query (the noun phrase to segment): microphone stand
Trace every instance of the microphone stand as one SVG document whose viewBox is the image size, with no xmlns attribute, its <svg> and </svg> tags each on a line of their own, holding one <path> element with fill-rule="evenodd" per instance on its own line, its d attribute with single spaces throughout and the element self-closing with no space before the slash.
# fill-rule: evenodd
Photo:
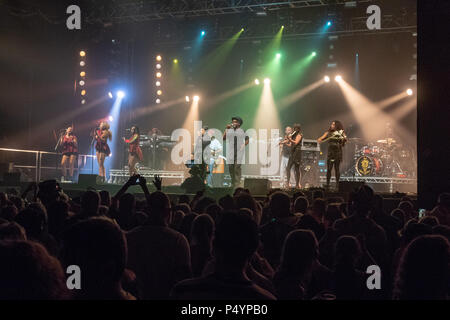
<svg viewBox="0 0 450 320">
<path fill-rule="evenodd" d="M 63 135 L 65 130 L 63 128 L 61 131 L 60 129 L 59 137 L 56 145 L 54 149 L 55 152 L 59 149 L 61 140 L 62 140 Z M 57 176 L 58 169 L 58 159 L 59 158 L 55 157 L 55 174 L 57 178 L 58 174 Z"/>
<path fill-rule="evenodd" d="M 94 160 L 94 147 L 93 147 L 95 139 L 95 131 L 94 131 L 90 145 L 90 150 L 92 158 L 91 167 L 91 174 L 93 174 Z"/>
</svg>

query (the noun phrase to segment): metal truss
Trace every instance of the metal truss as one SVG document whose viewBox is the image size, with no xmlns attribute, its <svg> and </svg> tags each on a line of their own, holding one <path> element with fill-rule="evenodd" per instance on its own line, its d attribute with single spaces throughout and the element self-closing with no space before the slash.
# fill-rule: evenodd
<svg viewBox="0 0 450 320">
<path fill-rule="evenodd" d="M 375 184 L 417 184 L 417 179 L 401 178 L 377 177 L 360 177 L 342 176 L 341 178 L 340 176 L 340 181 L 350 181 L 363 182 Z M 322 182 L 326 182 L 326 176 L 320 176 L 321 183 Z M 335 179 L 333 176 L 331 180 L 331 181 L 335 183 Z"/>
<path fill-rule="evenodd" d="M 156 1 L 141 1 L 116 2 L 104 18 L 108 18 L 112 22 L 118 23 L 129 22 L 140 22 L 164 19 L 165 18 L 179 18 L 209 16 L 243 13 L 256 13 L 263 14 L 269 11 L 272 12 L 276 10 L 328 6 L 342 6 L 350 0 L 254 0 L 178 0 Z M 375 0 L 357 0 L 359 4 L 372 2 Z"/>
<path fill-rule="evenodd" d="M 138 173 L 146 178 L 152 178 L 156 175 L 158 175 L 162 178 L 178 179 L 180 180 L 180 184 L 184 181 L 185 175 L 184 171 L 173 171 L 155 170 L 144 168 L 139 168 Z M 109 183 L 122 183 L 129 178 L 129 174 L 128 169 L 110 169 L 110 178 Z"/>
</svg>

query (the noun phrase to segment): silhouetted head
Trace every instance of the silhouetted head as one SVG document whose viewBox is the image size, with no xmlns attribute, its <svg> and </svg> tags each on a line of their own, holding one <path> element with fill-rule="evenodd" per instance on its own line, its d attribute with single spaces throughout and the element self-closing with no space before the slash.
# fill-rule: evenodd
<svg viewBox="0 0 450 320">
<path fill-rule="evenodd" d="M 81 211 L 84 215 L 89 217 L 98 215 L 98 210 L 100 203 L 100 197 L 97 191 L 89 190 L 85 192 L 84 193 L 81 198 Z"/>
<path fill-rule="evenodd" d="M 171 205 L 169 197 L 164 193 L 160 191 L 155 192 L 151 193 L 148 200 L 149 204 L 149 212 L 150 210 L 149 221 L 152 223 L 167 225 L 168 224 L 171 210 Z"/>
<path fill-rule="evenodd" d="M 270 210 L 273 216 L 278 218 L 287 217 L 291 215 L 290 208 L 291 206 L 290 199 L 287 193 L 281 191 L 277 191 L 270 196 L 269 205 Z"/>
<path fill-rule="evenodd" d="M 409 220 L 404 227 L 403 231 L 402 232 L 402 240 L 404 244 L 405 245 L 409 244 L 411 241 L 420 236 L 424 235 L 428 235 L 432 234 L 432 227 L 428 225 L 419 223 L 415 220 Z"/>
<path fill-rule="evenodd" d="M 190 241 L 191 245 L 197 244 L 206 245 L 210 245 L 211 243 L 212 237 L 214 233 L 214 221 L 209 215 L 203 214 L 197 216 L 193 221 L 191 227 L 190 237 Z"/>
<path fill-rule="evenodd" d="M 354 267 L 361 256 L 362 252 L 358 239 L 352 236 L 342 236 L 338 238 L 338 239 L 335 245 L 335 266 L 341 266 Z"/>
<path fill-rule="evenodd" d="M 401 300 L 443 300 L 448 299 L 448 285 L 450 278 L 449 270 L 450 252 L 450 246 L 448 240 L 441 236 L 431 235 L 425 235 L 417 238 L 410 243 L 404 252 L 399 265 L 395 284 L 394 297 Z"/>
<path fill-rule="evenodd" d="M 47 213 L 45 209 L 40 203 L 34 203 L 29 205 L 26 209 L 22 211 L 16 216 L 15 221 L 22 226 L 25 230 L 28 238 L 39 239 L 42 234 L 47 231 Z"/>
<path fill-rule="evenodd" d="M 361 185 L 353 196 L 353 204 L 357 214 L 364 216 L 366 216 L 373 205 L 374 192 L 372 188 L 366 185 Z"/>
<path fill-rule="evenodd" d="M 23 199 L 17 196 L 10 196 L 9 199 L 15 206 L 19 212 L 25 208 L 25 204 Z"/>
<path fill-rule="evenodd" d="M 294 212 L 296 213 L 300 213 L 305 214 L 308 207 L 309 207 L 309 203 L 307 198 L 305 197 L 299 197 L 295 200 L 294 205 Z"/>
<path fill-rule="evenodd" d="M 285 239 L 282 250 L 280 266 L 279 267 L 279 271 L 287 274 L 301 276 L 305 275 L 311 268 L 318 256 L 318 243 L 313 231 L 299 229 L 290 232 Z"/>
<path fill-rule="evenodd" d="M 404 211 L 401 209 L 397 209 L 399 208 L 395 209 L 391 212 L 391 216 L 397 218 L 399 221 L 401 225 L 401 228 L 403 228 L 406 219 Z"/>
<path fill-rule="evenodd" d="M 0 275 L 0 300 L 45 300 L 64 299 L 68 297 L 66 286 L 64 273 L 60 263 L 55 257 L 51 256 L 41 244 L 29 241 L 0 241 Z"/>
<path fill-rule="evenodd" d="M 134 195 L 134 194 L 129 193 L 125 193 L 120 197 L 119 202 L 119 212 L 127 214 L 132 215 L 134 212 L 136 208 L 136 199 Z"/>
<path fill-rule="evenodd" d="M 215 200 L 209 197 L 202 197 L 195 205 L 193 209 L 194 212 L 198 214 L 202 214 L 205 213 L 206 207 L 210 205 L 211 204 L 216 203 Z"/>
<path fill-rule="evenodd" d="M 315 235 L 317 239 L 321 239 L 322 236 L 324 231 L 319 223 L 316 218 L 315 218 L 310 214 L 305 214 L 300 217 L 300 218 L 296 226 L 296 228 L 308 230 L 311 230 Z"/>
<path fill-rule="evenodd" d="M 15 222 L 9 222 L 1 224 L 0 225 L 0 241 L 3 240 L 27 240 L 26 236 L 26 232 L 24 228 L 17 223 Z"/>
<path fill-rule="evenodd" d="M 235 197 L 236 209 L 241 209 L 245 208 L 250 210 L 251 211 L 251 215 L 254 220 L 258 225 L 261 219 L 259 208 L 255 200 L 250 194 L 246 193 L 241 193 L 241 194 Z"/>
<path fill-rule="evenodd" d="M 246 263 L 253 255 L 258 247 L 259 241 L 258 229 L 256 224 L 251 217 L 233 212 L 229 211 L 224 213 L 216 228 L 215 237 L 213 241 L 215 255 L 217 259 L 217 263 L 238 267 L 243 269 Z"/>
<path fill-rule="evenodd" d="M 220 205 L 213 203 L 215 204 L 211 204 L 206 208 L 205 212 L 216 222 L 220 219 L 222 211 L 223 211 L 222 207 Z"/>
<path fill-rule="evenodd" d="M 234 199 L 231 195 L 225 195 L 225 196 L 219 199 L 219 205 L 226 211 L 234 210 L 236 209 Z"/>
<path fill-rule="evenodd" d="M 18 215 L 18 210 L 15 205 L 8 205 L 1 209 L 0 210 L 0 217 L 9 221 L 15 220 L 13 219 Z"/>
<path fill-rule="evenodd" d="M 339 204 L 330 204 L 328 206 L 324 216 L 324 222 L 326 222 L 327 226 L 332 226 L 336 220 L 342 219 L 343 217 Z"/>
<path fill-rule="evenodd" d="M 64 233 L 62 241 L 62 260 L 65 266 L 76 265 L 80 267 L 81 273 L 81 295 L 90 293 L 97 294 L 103 291 L 116 288 L 121 279 L 126 266 L 127 248 L 125 237 L 119 227 L 107 218 L 101 217 L 96 217 L 81 221 L 73 225 Z"/>
</svg>

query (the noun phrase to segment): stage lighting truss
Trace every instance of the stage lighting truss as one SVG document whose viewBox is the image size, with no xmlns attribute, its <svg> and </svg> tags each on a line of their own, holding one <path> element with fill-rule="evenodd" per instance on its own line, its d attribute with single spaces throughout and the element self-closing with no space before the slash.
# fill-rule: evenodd
<svg viewBox="0 0 450 320">
<path fill-rule="evenodd" d="M 85 87 L 86 83 L 86 73 L 85 69 L 86 65 L 86 51 L 80 49 L 79 54 L 80 63 L 79 61 L 80 71 L 78 80 L 76 80 L 76 84 L 78 84 L 78 89 L 81 96 L 81 100 L 80 101 L 82 105 L 86 104 L 86 98 L 87 92 Z"/>
<path fill-rule="evenodd" d="M 156 77 L 155 81 L 156 93 L 156 98 L 155 103 L 160 104 L 161 103 L 161 99 L 163 92 L 161 88 L 162 82 L 162 67 L 163 69 L 162 61 L 163 59 L 161 54 L 158 54 L 155 59 L 156 60 L 155 67 L 156 71 L 155 75 Z"/>
</svg>

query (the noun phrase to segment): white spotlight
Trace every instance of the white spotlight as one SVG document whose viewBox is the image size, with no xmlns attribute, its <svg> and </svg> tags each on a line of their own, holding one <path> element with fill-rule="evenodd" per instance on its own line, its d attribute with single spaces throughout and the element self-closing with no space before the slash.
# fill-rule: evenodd
<svg viewBox="0 0 450 320">
<path fill-rule="evenodd" d="M 265 78 L 264 80 L 264 84 L 270 84 L 271 81 L 270 78 Z"/>
<path fill-rule="evenodd" d="M 124 98 L 125 96 L 125 92 L 121 90 L 117 91 L 117 97 L 120 98 Z"/>
<path fill-rule="evenodd" d="M 198 102 L 200 99 L 200 97 L 196 95 L 193 97 L 194 102 Z"/>
<path fill-rule="evenodd" d="M 328 83 L 329 81 L 330 83 L 330 77 L 329 76 L 325 76 L 324 79 L 324 81 Z"/>
<path fill-rule="evenodd" d="M 255 79 L 254 81 L 255 85 L 259 85 L 260 83 L 259 79 Z"/>
<path fill-rule="evenodd" d="M 156 85 L 157 87 L 161 86 L 161 82 L 160 81 L 156 81 Z"/>
<path fill-rule="evenodd" d="M 411 96 L 413 94 L 413 90 L 411 89 L 407 89 L 406 91 L 407 95 Z"/>
<path fill-rule="evenodd" d="M 110 97 L 112 100 L 113 96 L 112 92 L 108 92 L 109 99 Z"/>
<path fill-rule="evenodd" d="M 111 123 L 114 119 L 112 116 L 109 116 L 108 119 Z"/>
<path fill-rule="evenodd" d="M 157 100 L 156 98 L 156 103 L 159 104 L 160 104 L 161 100 L 158 98 Z"/>
<path fill-rule="evenodd" d="M 335 81 L 337 82 L 341 82 L 342 80 L 342 76 L 338 75 L 335 77 Z"/>
<path fill-rule="evenodd" d="M 190 102 L 190 97 L 189 96 L 185 96 L 185 98 L 186 102 Z"/>
<path fill-rule="evenodd" d="M 156 64 L 156 68 L 159 69 L 161 69 L 161 64 Z"/>
</svg>

